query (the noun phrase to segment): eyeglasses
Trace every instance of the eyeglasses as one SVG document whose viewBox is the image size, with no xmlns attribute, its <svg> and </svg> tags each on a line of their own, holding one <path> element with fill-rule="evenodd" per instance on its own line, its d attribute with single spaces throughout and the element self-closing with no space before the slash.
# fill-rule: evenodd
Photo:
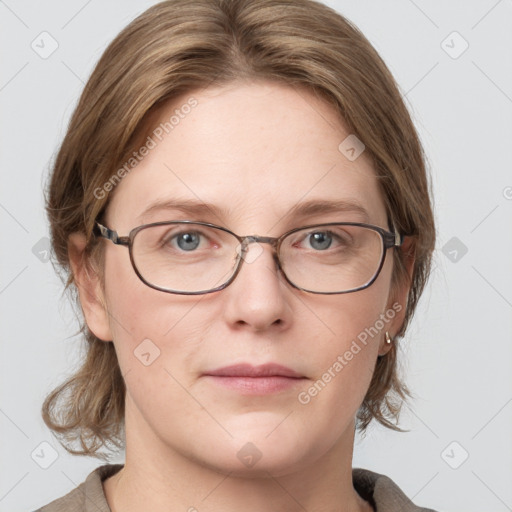
<svg viewBox="0 0 512 512">
<path fill-rule="evenodd" d="M 402 246 L 403 236 L 369 224 L 344 222 L 310 225 L 293 229 L 277 238 L 262 236 L 239 236 L 227 229 L 210 223 L 182 220 L 151 223 L 135 227 L 126 237 L 121 235 L 97 222 L 97 234 L 117 244 L 128 246 L 131 263 L 137 276 L 149 287 L 168 293 L 191 295 L 211 293 L 223 289 L 233 282 L 241 268 L 242 260 L 251 263 L 247 247 L 252 243 L 269 244 L 274 248 L 274 260 L 289 284 L 300 290 L 320 294 L 337 294 L 353 292 L 367 288 L 375 281 L 383 266 L 388 248 Z"/>
</svg>

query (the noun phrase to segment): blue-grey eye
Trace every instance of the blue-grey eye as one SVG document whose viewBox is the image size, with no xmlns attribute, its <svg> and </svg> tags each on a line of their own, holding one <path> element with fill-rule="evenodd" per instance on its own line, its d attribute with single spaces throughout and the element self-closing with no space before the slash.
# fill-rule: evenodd
<svg viewBox="0 0 512 512">
<path fill-rule="evenodd" d="M 310 244 L 312 248 L 320 250 L 324 250 L 330 247 L 332 243 L 332 236 L 327 232 L 317 232 L 310 235 Z"/>
<path fill-rule="evenodd" d="M 200 242 L 200 237 L 201 235 L 195 232 L 188 232 L 184 233 L 180 233 L 177 237 L 177 244 L 180 249 L 187 251 L 194 250 L 199 246 Z"/>
</svg>

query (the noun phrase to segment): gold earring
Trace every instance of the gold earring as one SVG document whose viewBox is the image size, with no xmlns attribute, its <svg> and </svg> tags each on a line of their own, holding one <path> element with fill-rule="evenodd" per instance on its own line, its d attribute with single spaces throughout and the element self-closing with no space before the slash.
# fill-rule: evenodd
<svg viewBox="0 0 512 512">
<path fill-rule="evenodd" d="M 385 332 L 385 337 L 386 343 L 387 345 L 391 345 L 393 343 L 393 339 L 390 336 L 388 331 Z"/>
</svg>

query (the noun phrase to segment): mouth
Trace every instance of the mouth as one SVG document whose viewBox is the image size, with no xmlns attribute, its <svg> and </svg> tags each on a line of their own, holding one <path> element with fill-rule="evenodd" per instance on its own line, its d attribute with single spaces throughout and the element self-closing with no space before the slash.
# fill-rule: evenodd
<svg viewBox="0 0 512 512">
<path fill-rule="evenodd" d="M 289 389 L 303 383 L 306 378 L 302 375 L 287 367 L 273 363 L 257 366 L 253 366 L 249 364 L 243 363 L 205 372 L 203 375 L 214 384 L 244 394 L 266 394 L 275 393 Z"/>
</svg>

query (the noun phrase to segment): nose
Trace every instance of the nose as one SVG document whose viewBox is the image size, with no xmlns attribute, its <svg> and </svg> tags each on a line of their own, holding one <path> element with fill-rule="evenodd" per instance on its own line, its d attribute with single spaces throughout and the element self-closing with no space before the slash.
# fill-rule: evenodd
<svg viewBox="0 0 512 512">
<path fill-rule="evenodd" d="M 240 269 L 234 281 L 223 291 L 226 304 L 224 311 L 225 318 L 232 325 L 237 327 L 246 326 L 254 331 L 261 331 L 278 328 L 282 329 L 290 324 L 291 315 L 289 299 L 291 292 L 291 288 L 284 278 L 279 269 L 277 257 L 271 244 L 250 242 L 247 247 Z"/>
</svg>

